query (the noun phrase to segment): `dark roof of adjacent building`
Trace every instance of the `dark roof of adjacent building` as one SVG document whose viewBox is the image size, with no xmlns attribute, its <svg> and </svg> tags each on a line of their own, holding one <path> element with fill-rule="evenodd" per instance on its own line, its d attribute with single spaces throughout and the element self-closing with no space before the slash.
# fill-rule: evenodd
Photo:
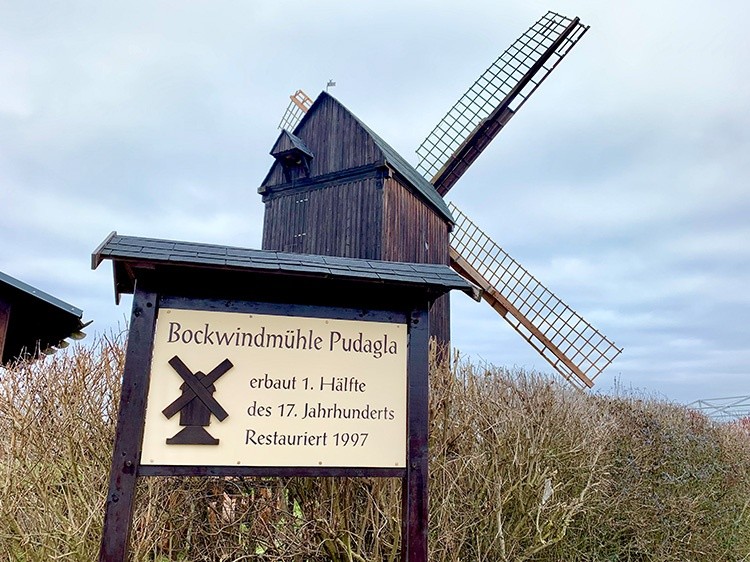
<svg viewBox="0 0 750 562">
<path fill-rule="evenodd" d="M 166 266 L 196 267 L 237 272 L 255 272 L 272 275 L 302 275 L 325 278 L 426 287 L 444 293 L 455 288 L 476 297 L 476 288 L 465 280 L 446 265 L 393 262 L 307 254 L 299 254 L 233 247 L 218 245 L 126 236 L 112 232 L 92 255 L 92 269 L 96 268 L 105 258 L 124 264 L 148 264 Z M 132 292 L 134 287 L 132 267 L 115 268 L 116 295 Z"/>
<path fill-rule="evenodd" d="M 0 350 L 0 363 L 5 363 L 21 357 L 33 357 L 37 352 L 58 344 L 87 325 L 82 322 L 83 311 L 39 289 L 0 271 L 0 307 L 8 307 L 10 312 L 4 336 L 4 344 Z"/>
<path fill-rule="evenodd" d="M 83 316 L 83 311 L 47 293 L 24 282 L 14 278 L 0 271 L 0 291 L 5 287 L 15 289 L 20 293 L 24 293 L 32 297 L 79 318 Z"/>
</svg>

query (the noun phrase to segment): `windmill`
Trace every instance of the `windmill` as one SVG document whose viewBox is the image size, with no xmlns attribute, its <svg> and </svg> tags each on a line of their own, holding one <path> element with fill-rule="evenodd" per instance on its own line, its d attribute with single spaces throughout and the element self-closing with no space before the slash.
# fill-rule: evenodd
<svg viewBox="0 0 750 562">
<path fill-rule="evenodd" d="M 520 265 L 454 205 L 446 206 L 442 199 L 587 31 L 579 19 L 548 12 L 515 41 L 464 93 L 416 150 L 420 161 L 414 169 L 368 127 L 324 91 L 313 104 L 300 90 L 294 94 L 280 127 L 282 131 L 271 152 L 276 161 L 259 190 L 266 204 L 263 245 L 267 249 L 390 260 L 447 263 L 482 290 L 483 299 L 541 354 L 561 376 L 579 388 L 592 387 L 594 380 L 622 351 Z M 433 334 L 447 342 L 449 332 L 447 296 L 437 300 L 431 315 L 438 319 Z M 375 241 L 371 246 L 361 241 L 370 236 Z M 408 190 L 422 205 L 413 203 Z M 322 164 L 312 162 L 319 153 Z M 369 196 L 380 188 L 384 194 Z"/>
</svg>

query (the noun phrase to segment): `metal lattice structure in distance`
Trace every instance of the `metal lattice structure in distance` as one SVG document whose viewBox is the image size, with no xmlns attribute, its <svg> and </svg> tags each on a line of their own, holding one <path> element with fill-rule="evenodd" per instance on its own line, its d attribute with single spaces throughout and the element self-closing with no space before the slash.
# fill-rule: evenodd
<svg viewBox="0 0 750 562">
<path fill-rule="evenodd" d="M 689 404 L 688 407 L 699 411 L 714 420 L 722 422 L 730 422 L 745 418 L 750 418 L 750 396 L 735 396 L 731 397 L 715 398 L 697 400 Z"/>
<path fill-rule="evenodd" d="M 304 115 L 309 109 L 313 103 L 312 99 L 301 90 L 297 90 L 294 94 L 290 95 L 290 102 L 279 124 L 278 128 L 292 132 Z"/>
<path fill-rule="evenodd" d="M 482 151 L 526 101 L 588 29 L 578 18 L 569 18 L 549 11 L 511 45 L 474 83 L 454 105 L 426 138 L 416 151 L 419 159 L 416 169 L 434 185 L 440 194 L 444 195 Z"/>
<path fill-rule="evenodd" d="M 449 205 L 456 222 L 451 237 L 451 266 L 482 289 L 484 299 L 567 380 L 580 388 L 593 386 L 593 380 L 622 351 L 584 319 L 556 296 L 483 232 L 454 205 Z"/>
</svg>

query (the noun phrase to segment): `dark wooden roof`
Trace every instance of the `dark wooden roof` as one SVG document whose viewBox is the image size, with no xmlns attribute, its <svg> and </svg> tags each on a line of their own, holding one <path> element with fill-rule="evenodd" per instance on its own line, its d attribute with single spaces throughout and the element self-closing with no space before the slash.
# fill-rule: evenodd
<svg viewBox="0 0 750 562">
<path fill-rule="evenodd" d="M 38 300 L 62 311 L 73 315 L 80 319 L 83 315 L 83 311 L 63 301 L 36 288 L 10 276 L 0 271 L 0 289 L 5 288 L 11 288 L 16 290 L 20 293 L 24 293 Z"/>
<path fill-rule="evenodd" d="M 136 267 L 145 267 L 151 270 L 155 267 L 185 267 L 238 272 L 251 272 L 282 276 L 303 276 L 344 281 L 350 280 L 362 283 L 399 285 L 425 289 L 434 294 L 443 294 L 453 289 L 461 290 L 476 298 L 476 288 L 445 265 L 394 262 L 305 254 L 298 254 L 197 243 L 125 236 L 113 232 L 92 254 L 92 269 L 96 268 L 105 258 L 114 262 L 116 297 L 123 293 L 133 293 Z"/>
<path fill-rule="evenodd" d="M 434 207 L 453 225 L 455 221 L 445 201 L 438 193 L 429 181 L 424 178 L 418 171 L 395 150 L 356 116 L 352 114 L 355 119 L 371 136 L 378 147 L 383 153 L 385 157 L 386 163 L 390 166 L 400 175 L 421 195 Z M 324 92 L 320 95 L 329 95 Z"/>
<path fill-rule="evenodd" d="M 277 152 L 280 146 L 289 146 L 294 139 L 298 139 L 306 149 L 303 131 L 309 120 L 318 118 L 317 114 L 320 107 L 329 102 L 340 108 L 343 114 L 349 116 L 364 132 L 371 140 L 378 154 L 374 159 L 385 165 L 395 172 L 403 181 L 412 190 L 427 204 L 436 210 L 446 221 L 452 225 L 454 221 L 448 206 L 429 181 L 424 178 L 415 168 L 394 149 L 339 101 L 323 90 L 313 104 L 300 121 L 288 138 L 282 133 L 275 143 L 271 153 Z M 272 167 L 258 190 L 260 194 L 265 194 L 269 180 L 273 175 L 275 167 Z M 325 141 L 331 143 L 345 143 L 346 139 L 330 138 Z M 370 162 L 359 162 L 364 165 Z"/>
<path fill-rule="evenodd" d="M 2 351 L 1 364 L 23 356 L 33 356 L 37 351 L 56 345 L 75 332 L 79 332 L 85 325 L 82 321 L 83 311 L 49 294 L 4 273 L 0 271 L 0 303 L 10 307 L 10 315 Z"/>
<path fill-rule="evenodd" d="M 313 153 L 306 145 L 302 139 L 284 129 L 280 134 L 270 152 L 274 157 L 295 151 L 298 151 L 311 158 L 314 157 Z"/>
</svg>

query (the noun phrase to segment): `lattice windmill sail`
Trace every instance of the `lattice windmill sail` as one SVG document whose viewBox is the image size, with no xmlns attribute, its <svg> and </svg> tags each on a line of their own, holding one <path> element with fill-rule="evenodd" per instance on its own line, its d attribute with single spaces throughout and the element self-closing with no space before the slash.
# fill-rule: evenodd
<svg viewBox="0 0 750 562">
<path fill-rule="evenodd" d="M 589 29 L 578 20 L 548 11 L 504 52 L 458 100 L 417 149 L 419 164 L 410 170 L 428 181 L 427 203 L 435 208 L 435 199 L 445 195 Z M 483 290 L 484 299 L 555 368 L 562 377 L 579 387 L 591 387 L 596 376 L 622 351 L 546 288 L 482 232 L 455 207 L 450 206 L 453 224 L 449 245 L 446 237 L 443 256 L 428 258 L 442 260 Z M 285 130 L 272 152 L 278 160 L 288 153 L 313 156 L 296 134 L 309 107 L 300 102 L 299 91 L 292 98 L 291 111 L 279 127 Z M 373 136 L 374 142 L 389 160 L 398 163 L 397 175 L 414 179 L 397 154 L 378 137 Z M 281 173 L 272 170 L 259 191 L 269 197 L 269 192 L 311 183 L 281 184 Z M 332 115 L 341 115 L 345 108 L 320 109 Z M 447 297 L 440 297 L 446 299 L 439 307 L 447 312 Z M 353 177 L 338 171 L 336 177 Z M 274 177 L 279 187 L 269 187 Z M 415 189 L 424 195 L 426 191 L 423 186 Z M 355 118 L 368 134 L 374 134 Z M 295 173 L 288 169 L 286 178 L 291 178 Z M 350 168 L 359 174 L 365 168 Z M 311 202 L 305 195 L 304 203 Z"/>
<path fill-rule="evenodd" d="M 622 351 L 549 290 L 466 217 L 455 205 L 449 204 L 456 222 L 451 238 L 450 254 L 452 268 L 483 289 L 483 298 L 567 380 L 576 386 L 593 387 L 593 380 Z"/>
<path fill-rule="evenodd" d="M 290 131 L 294 129 L 304 115 L 312 105 L 312 100 L 301 90 L 297 90 L 294 94 L 290 95 L 290 102 L 279 124 L 278 128 Z"/>
<path fill-rule="evenodd" d="M 444 196 L 479 155 L 495 137 L 584 34 L 589 29 L 576 18 L 571 19 L 549 11 L 511 45 L 474 83 L 454 105 L 423 142 L 417 150 L 419 161 L 416 168 L 433 184 L 440 195 Z"/>
<path fill-rule="evenodd" d="M 446 114 L 417 150 L 419 161 L 417 168 L 433 185 L 441 196 L 445 195 L 588 30 L 579 20 L 548 12 L 511 45 L 474 83 Z M 451 211 L 456 221 L 451 235 L 450 264 L 460 273 L 483 289 L 484 299 L 569 382 L 580 387 L 592 387 L 594 378 L 622 351 L 550 291 L 467 218 L 452 204 Z"/>
</svg>

